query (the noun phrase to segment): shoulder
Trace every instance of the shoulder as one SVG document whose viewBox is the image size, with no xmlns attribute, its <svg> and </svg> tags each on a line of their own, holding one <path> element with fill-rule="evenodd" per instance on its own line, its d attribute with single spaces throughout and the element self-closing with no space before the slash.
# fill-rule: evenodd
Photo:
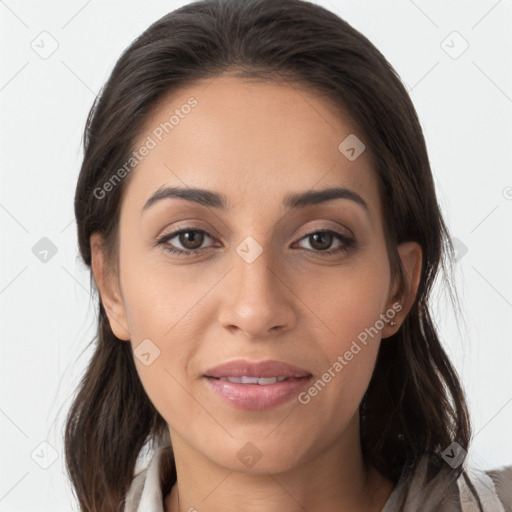
<svg viewBox="0 0 512 512">
<path fill-rule="evenodd" d="M 486 512 L 512 512 L 512 466 L 497 469 L 484 471 L 473 468 L 469 468 L 465 470 L 458 480 L 458 487 L 462 511 L 469 510 L 476 510 Z"/>
<path fill-rule="evenodd" d="M 465 468 L 457 479 L 455 488 L 453 493 L 446 496 L 442 502 L 443 506 L 441 507 L 440 512 L 460 511 L 465 512 L 512 512 L 512 466 L 491 470 L 482 470 L 471 466 Z"/>
<path fill-rule="evenodd" d="M 510 466 L 506 466 L 485 472 L 486 476 L 491 480 L 487 482 L 489 487 L 491 485 L 491 481 L 494 487 L 494 491 L 503 506 L 505 512 L 512 512 L 512 465 Z"/>
<path fill-rule="evenodd" d="M 465 467 L 460 473 L 456 473 L 448 466 L 444 468 L 432 479 L 427 481 L 426 475 L 427 457 L 420 461 L 412 475 L 407 478 L 400 479 L 382 512 L 415 512 L 419 511 L 428 512 L 512 512 L 512 466 L 485 471 L 476 469 L 472 467 Z"/>
</svg>

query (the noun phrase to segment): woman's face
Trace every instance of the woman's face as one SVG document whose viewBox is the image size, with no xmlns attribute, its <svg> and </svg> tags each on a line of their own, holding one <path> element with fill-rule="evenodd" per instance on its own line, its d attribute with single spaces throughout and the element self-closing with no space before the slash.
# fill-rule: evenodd
<svg viewBox="0 0 512 512">
<path fill-rule="evenodd" d="M 407 301 L 398 301 L 386 249 L 377 178 L 360 140 L 365 138 L 333 109 L 330 103 L 304 90 L 269 82 L 257 83 L 225 75 L 173 95 L 149 118 L 135 148 L 140 160 L 125 189 L 120 216 L 118 281 L 103 281 L 97 238 L 92 239 L 95 276 L 115 335 L 133 345 L 137 370 L 147 394 L 169 426 L 174 449 L 236 471 L 275 472 L 289 469 L 335 447 L 358 445 L 358 407 L 370 381 L 381 339 L 395 333 L 407 310 Z M 419 265 L 417 244 L 405 244 L 399 248 L 409 277 Z M 215 370 L 219 365 L 242 360 L 251 363 L 278 361 L 294 366 L 246 366 Z M 312 193 L 335 188 L 339 190 L 326 198 Z M 189 199 L 172 196 L 170 187 L 188 194 Z M 252 376 L 244 382 L 229 382 L 226 377 Z M 175 254 L 171 249 L 190 253 Z M 255 383 L 254 377 L 266 378 Z"/>
</svg>

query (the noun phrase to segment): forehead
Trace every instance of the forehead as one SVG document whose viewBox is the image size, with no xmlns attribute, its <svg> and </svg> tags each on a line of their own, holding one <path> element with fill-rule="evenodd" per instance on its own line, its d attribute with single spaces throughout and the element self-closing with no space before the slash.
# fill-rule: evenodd
<svg viewBox="0 0 512 512">
<path fill-rule="evenodd" d="M 220 191 L 228 198 L 228 205 L 240 204 L 281 202 L 283 196 L 300 191 L 337 186 L 348 187 L 365 198 L 377 218 L 380 214 L 377 179 L 368 151 L 364 150 L 355 160 L 348 159 L 342 141 L 364 140 L 364 135 L 328 100 L 313 92 L 293 85 L 266 81 L 257 82 L 228 75 L 223 75 L 179 90 L 161 100 L 146 120 L 135 148 L 150 147 L 138 163 L 125 193 L 125 201 L 135 202 L 139 209 L 154 191 L 163 186 L 197 187 Z"/>
</svg>

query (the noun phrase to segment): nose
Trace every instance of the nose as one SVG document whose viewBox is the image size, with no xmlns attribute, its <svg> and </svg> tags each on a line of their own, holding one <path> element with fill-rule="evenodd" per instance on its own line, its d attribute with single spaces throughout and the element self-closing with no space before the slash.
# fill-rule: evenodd
<svg viewBox="0 0 512 512">
<path fill-rule="evenodd" d="M 255 260 L 249 263 L 236 253 L 233 257 L 233 269 L 229 272 L 221 292 L 222 296 L 219 314 L 219 321 L 222 326 L 233 333 L 242 333 L 247 337 L 253 339 L 266 339 L 294 328 L 297 319 L 293 301 L 292 287 L 283 274 L 267 255 L 267 251 L 263 251 Z"/>
</svg>

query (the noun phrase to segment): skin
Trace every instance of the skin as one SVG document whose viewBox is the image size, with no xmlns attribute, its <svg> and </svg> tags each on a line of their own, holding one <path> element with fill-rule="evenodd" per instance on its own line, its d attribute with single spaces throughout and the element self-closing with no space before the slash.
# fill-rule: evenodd
<svg viewBox="0 0 512 512">
<path fill-rule="evenodd" d="M 135 358 L 137 370 L 147 394 L 168 425 L 176 462 L 178 482 L 166 498 L 166 512 L 188 511 L 193 506 L 198 512 L 265 511 L 381 511 L 394 485 L 362 460 L 359 432 L 358 407 L 371 378 L 380 341 L 396 332 L 411 306 L 417 290 L 421 265 L 421 248 L 413 241 L 398 246 L 406 279 L 406 289 L 400 291 L 391 274 L 386 250 L 378 182 L 367 150 L 350 162 L 337 147 L 351 133 L 364 137 L 324 99 L 311 92 L 275 82 L 254 82 L 224 74 L 210 83 L 201 83 L 168 97 L 147 120 L 139 143 L 193 95 L 199 104 L 139 163 L 125 189 L 120 216 L 118 265 L 111 267 L 105 259 L 101 234 L 91 236 L 94 276 L 114 334 L 136 347 L 148 337 L 161 353 L 148 367 Z M 238 358 L 259 361 L 269 359 L 282 360 L 311 372 L 315 381 L 349 348 L 353 340 L 396 303 L 403 305 L 392 327 L 389 323 L 305 406 L 294 399 L 273 409 L 258 411 L 235 409 L 215 395 L 201 377 L 207 369 Z M 200 187 L 225 194 L 229 206 L 225 211 L 176 198 L 163 199 L 142 212 L 144 204 L 158 188 L 164 186 Z M 343 198 L 287 212 L 281 205 L 284 195 L 333 186 L 346 187 L 362 196 L 370 211 L 353 201 Z M 175 256 L 156 241 L 179 226 L 207 230 L 199 255 Z M 342 244 L 335 236 L 324 253 L 309 235 L 330 229 L 356 239 L 357 246 L 326 256 Z M 254 262 L 248 264 L 235 250 L 247 236 L 252 236 L 264 250 Z M 262 457 L 249 469 L 236 456 L 248 441 L 257 447 Z M 184 250 L 193 246 L 178 236 L 165 243 Z"/>
</svg>

